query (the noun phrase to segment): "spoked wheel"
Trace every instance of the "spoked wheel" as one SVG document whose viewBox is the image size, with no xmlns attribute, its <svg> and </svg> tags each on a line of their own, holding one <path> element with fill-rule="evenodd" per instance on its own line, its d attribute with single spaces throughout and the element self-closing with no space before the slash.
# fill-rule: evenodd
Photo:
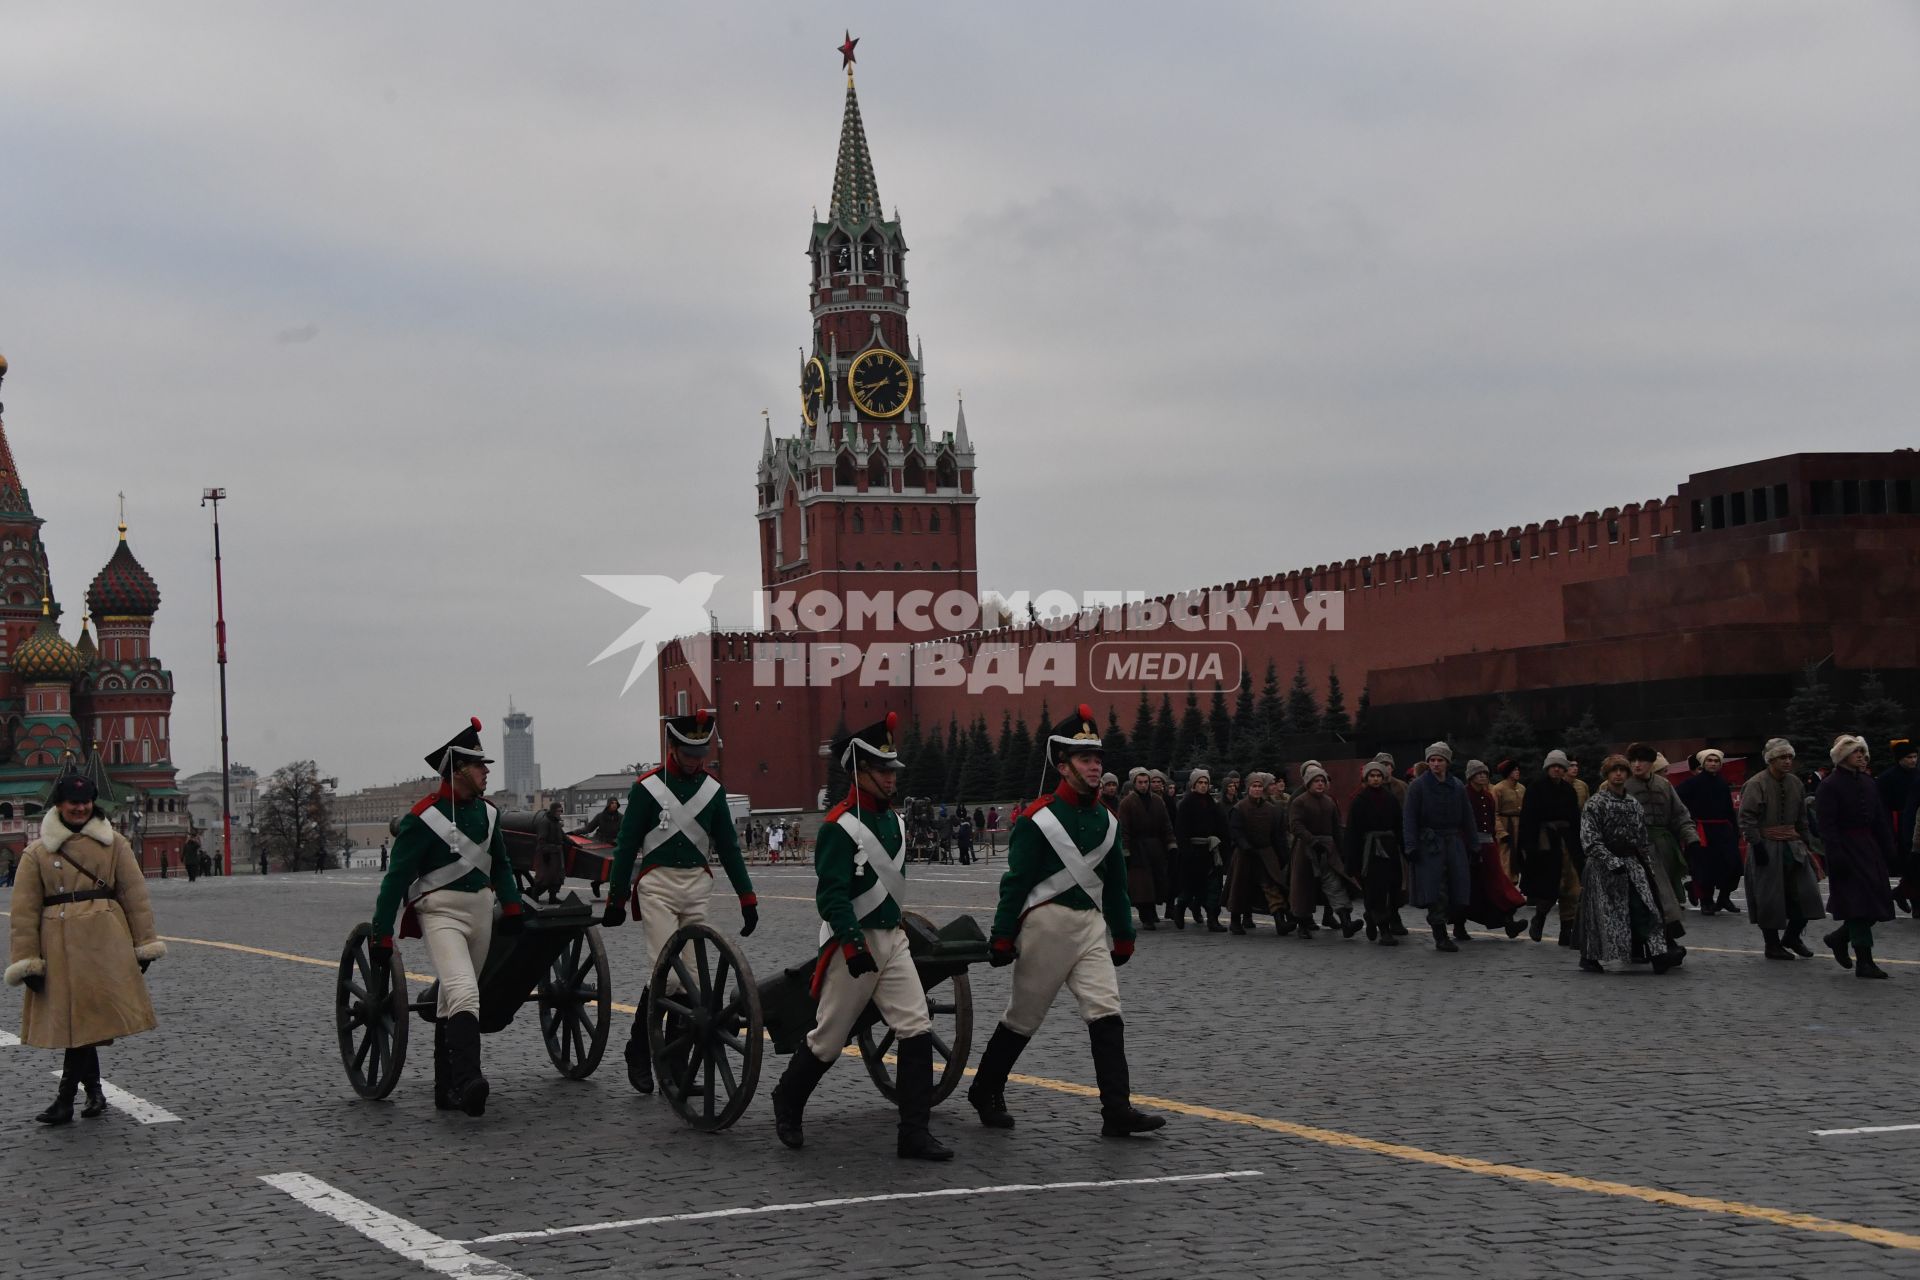
<svg viewBox="0 0 1920 1280">
<path fill-rule="evenodd" d="M 961 1082 L 970 1053 L 972 1026 L 972 1002 L 968 975 L 961 973 L 926 992 L 932 1035 L 935 1074 L 932 1101 L 935 1106 L 946 1099 Z M 898 1101 L 893 1064 L 888 1059 L 898 1042 L 894 1031 L 876 1016 L 866 1016 L 856 1026 L 855 1038 L 864 1064 L 878 1089 L 890 1101 Z M 932 923 L 916 913 L 907 913 L 933 929 Z"/>
<path fill-rule="evenodd" d="M 559 953 L 538 989 L 541 1031 L 552 1063 L 567 1079 L 584 1080 L 597 1068 L 607 1043 L 612 1017 L 612 988 L 609 963 L 598 926 L 592 926 L 572 938 Z"/>
<path fill-rule="evenodd" d="M 363 923 L 352 930 L 341 957 L 336 984 L 336 1019 L 341 1056 L 350 1084 L 361 1097 L 378 1100 L 389 1095 L 399 1080 L 406 1053 L 408 998 L 405 973 L 396 952 L 383 964 L 375 962 L 369 945 L 370 931 Z"/>
<path fill-rule="evenodd" d="M 650 980 L 647 1030 L 654 1072 L 662 1095 L 682 1118 L 698 1130 L 713 1132 L 728 1128 L 745 1111 L 757 1083 L 763 1044 L 763 1021 L 758 989 L 747 961 L 732 941 L 705 924 L 695 923 L 678 928 L 662 949 Z"/>
</svg>

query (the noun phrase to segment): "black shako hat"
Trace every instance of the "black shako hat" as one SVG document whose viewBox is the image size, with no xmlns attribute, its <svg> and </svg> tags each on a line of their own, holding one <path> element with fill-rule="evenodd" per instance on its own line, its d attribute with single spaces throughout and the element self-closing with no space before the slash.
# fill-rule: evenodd
<svg viewBox="0 0 1920 1280">
<path fill-rule="evenodd" d="M 835 739 L 829 749 L 841 767 L 851 772 L 862 766 L 888 768 L 899 768 L 901 763 L 895 749 L 894 735 L 899 719 L 897 713 L 890 711 L 880 720 L 864 728 L 852 731 Z"/>
<path fill-rule="evenodd" d="M 480 740 L 481 722 L 476 716 L 459 732 L 445 744 L 427 755 L 425 761 L 433 771 L 443 777 L 449 776 L 456 767 L 472 763 L 493 763 L 491 759 L 485 756 Z"/>
<path fill-rule="evenodd" d="M 711 708 L 701 708 L 688 715 L 662 716 L 668 740 L 673 746 L 689 754 L 703 754 L 709 749 L 716 724 L 716 714 Z"/>
<path fill-rule="evenodd" d="M 1052 763 L 1057 764 L 1075 754 L 1089 752 L 1104 756 L 1104 746 L 1101 733 L 1094 719 L 1092 708 L 1084 703 L 1078 706 L 1073 714 L 1052 726 L 1048 739 L 1048 758 Z"/>
</svg>

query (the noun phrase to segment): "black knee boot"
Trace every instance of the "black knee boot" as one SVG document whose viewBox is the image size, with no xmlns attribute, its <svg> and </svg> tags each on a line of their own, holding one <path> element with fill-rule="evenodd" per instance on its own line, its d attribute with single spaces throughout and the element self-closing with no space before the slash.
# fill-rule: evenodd
<svg viewBox="0 0 1920 1280">
<path fill-rule="evenodd" d="M 35 1117 L 38 1122 L 49 1124 L 63 1124 L 71 1122 L 73 1115 L 73 1102 L 79 1088 L 78 1059 L 79 1050 L 67 1049 L 63 1059 L 63 1069 L 55 1101 Z"/>
<path fill-rule="evenodd" d="M 1437 910 L 1430 910 L 1428 916 L 1429 924 L 1435 939 L 1436 950 L 1443 952 L 1458 952 L 1458 944 L 1448 935 L 1448 922 L 1445 914 Z"/>
<path fill-rule="evenodd" d="M 1347 938 L 1351 938 L 1363 928 L 1367 927 L 1361 922 L 1352 921 L 1350 908 L 1340 908 L 1337 913 L 1343 935 Z"/>
<path fill-rule="evenodd" d="M 1795 953 L 1781 944 L 1778 929 L 1763 928 L 1764 956 L 1769 959 L 1792 960 L 1796 958 Z"/>
<path fill-rule="evenodd" d="M 1538 942 L 1543 940 L 1545 926 L 1552 904 L 1536 904 L 1534 910 L 1534 914 L 1528 926 L 1528 935 L 1531 941 Z"/>
<path fill-rule="evenodd" d="M 85 1094 L 86 1102 L 80 1113 L 85 1118 L 97 1117 L 108 1109 L 101 1082 L 100 1068 L 97 1047 L 89 1046 L 76 1051 L 79 1055 L 79 1071 L 78 1080 Z"/>
<path fill-rule="evenodd" d="M 1843 968 L 1854 969 L 1854 960 L 1849 951 L 1848 927 L 1843 920 L 1836 929 L 1823 936 L 1822 940 L 1832 951 L 1836 960 Z"/>
<path fill-rule="evenodd" d="M 812 1092 L 831 1064 L 821 1062 L 804 1042 L 790 1057 L 787 1066 L 772 1094 L 777 1134 L 781 1142 L 790 1148 L 801 1148 L 804 1144 L 803 1121 L 805 1105 Z"/>
<path fill-rule="evenodd" d="M 897 1154 L 900 1158 L 933 1161 L 952 1160 L 954 1153 L 931 1134 L 929 1127 L 933 1093 L 932 1038 L 930 1031 L 898 1041 L 896 1053 L 896 1090 L 898 1097 L 899 1119 L 897 1135 Z"/>
<path fill-rule="evenodd" d="M 1129 1071 L 1124 1048 L 1124 1024 L 1121 1016 L 1115 1013 L 1088 1024 L 1103 1120 L 1102 1137 L 1126 1137 L 1159 1129 L 1165 1125 L 1165 1117 L 1139 1112 L 1131 1105 Z"/>
<path fill-rule="evenodd" d="M 648 1033 L 649 994 L 643 991 L 624 1053 L 630 1085 L 641 1095 L 651 1095 L 655 1089 L 650 1056 L 650 1043 Z"/>
<path fill-rule="evenodd" d="M 975 1108 L 983 1125 L 990 1128 L 1011 1129 L 1015 1127 L 1014 1119 L 1007 1110 L 1004 1099 L 1004 1089 L 1007 1078 L 1019 1056 L 1029 1042 L 1030 1037 L 1020 1035 L 1002 1023 L 997 1025 L 977 1067 L 975 1077 L 967 1093 L 968 1102 Z"/>
<path fill-rule="evenodd" d="M 448 1050 L 449 1096 L 459 1109 L 471 1116 L 483 1116 L 490 1089 L 481 1069 L 481 1036 L 477 1016 L 469 1011 L 450 1016 L 445 1022 Z"/>
<path fill-rule="evenodd" d="M 434 1081 L 435 1105 L 437 1110 L 458 1110 L 459 1106 L 452 1093 L 446 1020 L 436 1019 L 434 1025 Z"/>
<path fill-rule="evenodd" d="M 1805 944 L 1802 935 L 1807 922 L 1803 919 L 1790 918 L 1789 927 L 1781 940 L 1783 946 L 1800 958 L 1813 958 L 1816 953 Z"/>
</svg>

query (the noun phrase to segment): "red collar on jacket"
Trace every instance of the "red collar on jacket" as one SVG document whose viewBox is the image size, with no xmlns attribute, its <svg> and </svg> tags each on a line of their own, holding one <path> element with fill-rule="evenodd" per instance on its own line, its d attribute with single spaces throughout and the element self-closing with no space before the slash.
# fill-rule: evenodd
<svg viewBox="0 0 1920 1280">
<path fill-rule="evenodd" d="M 848 807 L 864 809 L 889 809 L 893 803 L 891 798 L 876 795 L 856 783 L 850 790 L 847 802 Z"/>
<path fill-rule="evenodd" d="M 1079 808 L 1090 808 L 1099 801 L 1099 791 L 1083 793 L 1068 780 L 1063 779 L 1057 788 L 1053 797 Z"/>
</svg>

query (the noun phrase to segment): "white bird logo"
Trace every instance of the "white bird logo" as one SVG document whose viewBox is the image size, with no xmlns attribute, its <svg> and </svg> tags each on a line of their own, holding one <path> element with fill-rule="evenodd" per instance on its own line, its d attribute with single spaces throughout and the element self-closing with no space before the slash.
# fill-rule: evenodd
<svg viewBox="0 0 1920 1280">
<path fill-rule="evenodd" d="M 586 580 L 645 610 L 641 617 L 590 662 L 590 666 L 627 649 L 640 646 L 620 694 L 624 695 L 654 661 L 662 647 L 677 638 L 711 631 L 711 616 L 706 607 L 723 575 L 697 571 L 680 581 L 664 575 L 582 575 Z M 710 687 L 711 645 L 685 645 L 688 661 L 704 694 Z"/>
</svg>

